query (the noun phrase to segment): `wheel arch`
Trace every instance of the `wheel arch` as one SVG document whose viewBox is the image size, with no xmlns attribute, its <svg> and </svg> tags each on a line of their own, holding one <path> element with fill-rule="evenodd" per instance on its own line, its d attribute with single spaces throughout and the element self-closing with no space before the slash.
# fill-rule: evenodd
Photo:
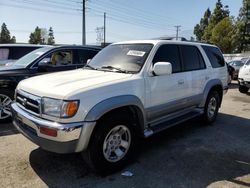
<svg viewBox="0 0 250 188">
<path fill-rule="evenodd" d="M 131 95 L 125 95 L 123 96 L 119 96 L 110 98 L 103 101 L 95 105 L 89 112 L 85 118 L 85 121 L 100 121 L 101 119 L 111 115 L 115 115 L 115 113 L 124 113 L 124 112 L 128 113 L 132 116 L 135 121 L 136 125 L 136 129 L 138 133 L 143 134 L 144 126 L 146 123 L 145 114 L 143 105 L 141 101 L 138 97 Z"/>
<path fill-rule="evenodd" d="M 223 95 L 223 85 L 221 81 L 222 80 L 216 79 L 212 79 L 214 80 L 210 80 L 206 85 L 203 93 L 203 98 L 200 106 L 203 107 L 204 107 L 208 96 L 211 91 L 217 91 L 219 93 L 220 99 L 220 103 L 219 105 L 221 106 Z"/>
</svg>

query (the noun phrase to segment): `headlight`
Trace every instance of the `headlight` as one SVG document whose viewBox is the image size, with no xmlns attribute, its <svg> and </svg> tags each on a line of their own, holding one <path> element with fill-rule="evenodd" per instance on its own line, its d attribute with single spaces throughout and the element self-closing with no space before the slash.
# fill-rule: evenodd
<svg viewBox="0 0 250 188">
<path fill-rule="evenodd" d="M 75 115 L 78 109 L 79 103 L 79 101 L 66 101 L 55 99 L 48 98 L 44 97 L 43 99 L 42 97 L 42 113 L 46 115 L 57 117 L 68 118 L 66 117 L 71 117 Z"/>
</svg>

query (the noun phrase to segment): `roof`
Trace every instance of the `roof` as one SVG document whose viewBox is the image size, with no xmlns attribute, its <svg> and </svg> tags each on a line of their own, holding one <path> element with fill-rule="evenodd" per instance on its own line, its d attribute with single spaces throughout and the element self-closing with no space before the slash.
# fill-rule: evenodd
<svg viewBox="0 0 250 188">
<path fill-rule="evenodd" d="M 114 43 L 110 45 L 119 44 L 133 44 L 137 43 L 142 44 L 140 43 L 145 44 L 152 44 L 154 45 L 162 43 L 167 44 L 165 43 L 174 44 L 185 44 L 189 45 L 191 44 L 196 45 L 211 46 L 215 47 L 215 45 L 213 45 L 205 43 L 195 42 L 188 41 L 184 41 L 168 40 L 162 40 L 156 39 L 158 40 L 154 40 L 150 39 L 152 40 L 139 40 L 127 41 L 115 43 Z"/>
<path fill-rule="evenodd" d="M 0 47 L 46 47 L 50 45 L 46 45 L 32 44 L 23 44 L 17 43 L 14 43 L 10 44 L 0 44 Z"/>
<path fill-rule="evenodd" d="M 103 48 L 97 46 L 91 45 L 57 45 L 52 47 L 57 48 L 89 48 L 99 50 Z"/>
</svg>

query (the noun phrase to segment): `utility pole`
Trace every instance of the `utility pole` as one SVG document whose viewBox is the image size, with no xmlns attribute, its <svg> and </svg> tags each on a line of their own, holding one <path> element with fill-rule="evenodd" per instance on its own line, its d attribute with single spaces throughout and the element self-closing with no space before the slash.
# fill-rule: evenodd
<svg viewBox="0 0 250 188">
<path fill-rule="evenodd" d="M 86 45 L 86 35 L 85 20 L 85 0 L 83 0 L 82 5 L 83 3 L 83 7 L 81 8 L 83 8 L 82 13 L 83 11 L 82 20 L 82 45 Z"/>
<path fill-rule="evenodd" d="M 179 37 L 179 33 L 181 25 L 178 25 L 173 27 L 176 27 L 176 39 L 177 41 Z"/>
<path fill-rule="evenodd" d="M 104 12 L 104 48 L 106 45 L 106 12 Z"/>
</svg>

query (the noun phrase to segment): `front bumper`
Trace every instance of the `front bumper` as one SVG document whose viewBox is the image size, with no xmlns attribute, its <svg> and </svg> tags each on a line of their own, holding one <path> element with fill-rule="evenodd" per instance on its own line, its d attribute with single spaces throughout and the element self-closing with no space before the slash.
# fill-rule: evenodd
<svg viewBox="0 0 250 188">
<path fill-rule="evenodd" d="M 88 143 L 92 132 L 96 122 L 87 122 L 69 123 L 65 124 L 49 121 L 33 115 L 29 113 L 22 108 L 16 103 L 12 103 L 11 106 L 13 122 L 14 126 L 26 137 L 33 142 L 42 148 L 46 150 L 58 153 L 66 153 L 79 152 L 87 148 Z M 56 130 L 57 132 L 57 137 L 50 136 L 40 133 L 40 127 L 44 127 Z"/>
<path fill-rule="evenodd" d="M 244 86 L 248 88 L 250 88 L 250 81 L 245 81 L 244 79 L 240 78 L 239 77 L 238 82 L 240 86 Z"/>
</svg>

